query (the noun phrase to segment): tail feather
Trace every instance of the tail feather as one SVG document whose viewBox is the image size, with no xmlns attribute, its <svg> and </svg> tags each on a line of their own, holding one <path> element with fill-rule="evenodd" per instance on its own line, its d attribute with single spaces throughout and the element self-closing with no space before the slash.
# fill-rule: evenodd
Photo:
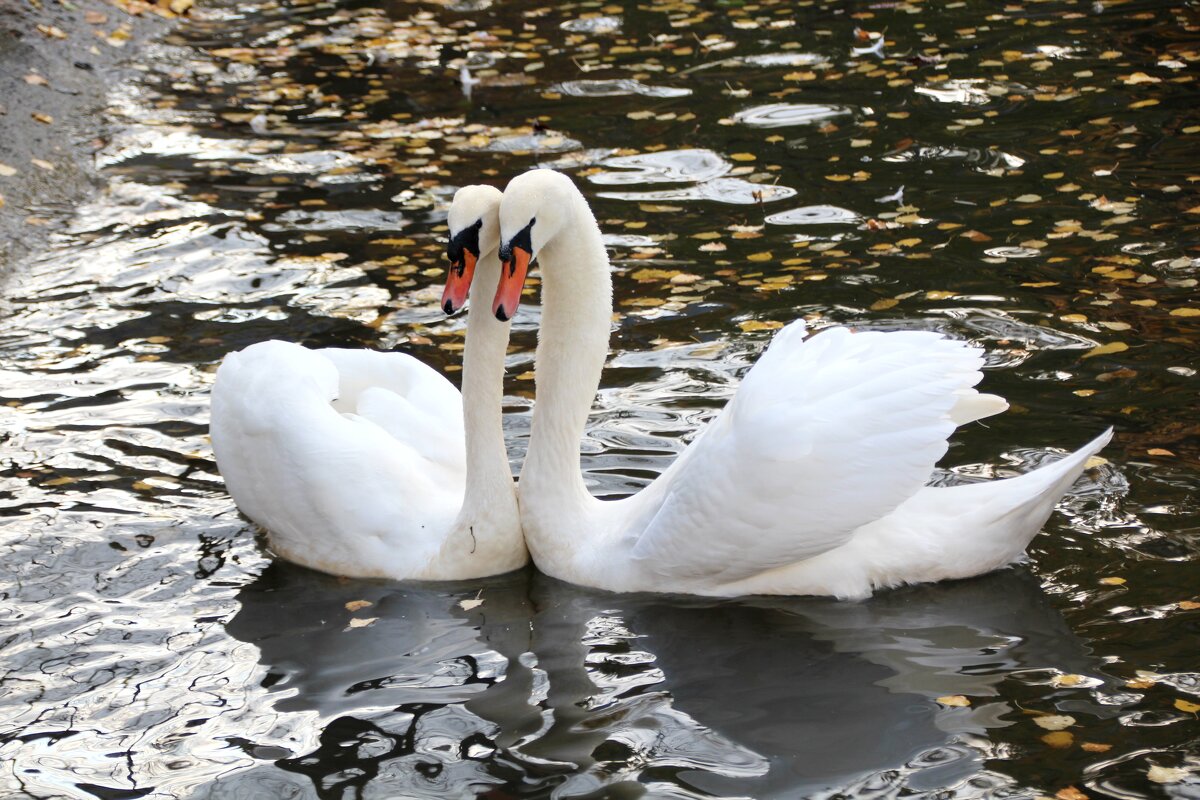
<svg viewBox="0 0 1200 800">
<path fill-rule="evenodd" d="M 895 510 L 891 515 L 863 529 L 856 539 L 871 564 L 871 584 L 876 588 L 914 582 L 964 578 L 1001 568 L 1019 559 L 1032 539 L 1038 534 L 1061 497 L 1081 474 L 1089 460 L 1112 439 L 1111 428 L 1081 448 L 1062 459 L 1014 478 L 950 487 L 926 487 Z"/>
</svg>

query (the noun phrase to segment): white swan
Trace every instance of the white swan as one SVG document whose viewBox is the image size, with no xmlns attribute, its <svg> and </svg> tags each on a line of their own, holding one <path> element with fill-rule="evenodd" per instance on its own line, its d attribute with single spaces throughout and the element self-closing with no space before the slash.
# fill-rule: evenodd
<svg viewBox="0 0 1200 800">
<path fill-rule="evenodd" d="M 332 574 L 399 579 L 453 580 L 502 573 L 522 566 L 527 559 L 501 425 L 504 361 L 509 325 L 495 320 L 484 304 L 468 316 L 462 395 L 440 373 L 405 354 L 342 349 L 311 350 L 278 340 L 260 343 L 226 356 L 218 371 L 212 397 L 211 436 L 218 465 L 231 495 L 243 513 L 267 531 L 272 550 L 287 560 Z M 478 185 L 458 190 L 449 213 L 451 270 L 443 305 L 449 312 L 462 305 L 474 268 L 482 281 L 498 281 L 498 189 Z"/>
<path fill-rule="evenodd" d="M 614 591 L 670 591 L 711 595 L 812 594 L 861 599 L 880 587 L 973 576 L 1017 560 L 1090 456 L 1110 440 L 1111 430 L 1067 458 L 1016 478 L 950 488 L 925 486 L 955 426 L 1005 410 L 1003 399 L 975 392 L 983 356 L 979 349 L 929 332 L 859 333 L 837 327 L 806 339 L 802 322 L 783 328 L 744 380 L 737 395 L 660 478 L 631 498 L 606 503 L 590 496 L 580 473 L 579 444 L 607 354 L 611 319 L 611 278 L 600 231 L 585 200 L 567 176 L 539 169 L 514 178 L 505 191 L 500 211 L 502 272 L 493 308 L 500 320 L 512 318 L 530 262 L 537 257 L 542 271 L 542 306 L 536 370 L 537 398 L 528 452 L 518 489 L 525 540 L 538 567 L 555 578 Z"/>
</svg>

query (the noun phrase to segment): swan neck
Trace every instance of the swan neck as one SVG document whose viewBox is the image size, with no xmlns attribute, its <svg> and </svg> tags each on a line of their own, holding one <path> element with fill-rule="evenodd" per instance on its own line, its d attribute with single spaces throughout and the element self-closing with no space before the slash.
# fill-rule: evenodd
<svg viewBox="0 0 1200 800">
<path fill-rule="evenodd" d="M 577 195 L 566 211 L 564 231 L 547 242 L 538 255 L 542 279 L 542 312 L 536 359 L 536 403 L 528 455 L 522 473 L 522 502 L 537 506 L 551 503 L 566 504 L 553 509 L 554 516 L 570 518 L 591 500 L 580 470 L 580 445 L 608 352 L 612 312 L 612 290 L 608 259 L 596 220 L 582 195 Z"/>
<path fill-rule="evenodd" d="M 469 304 L 463 356 L 462 397 L 466 446 L 466 476 L 464 504 L 460 519 L 473 512 L 486 509 L 487 505 L 512 494 L 512 477 L 505 446 L 502 424 L 503 385 L 510 324 L 496 319 L 490 311 L 490 304 L 480 291 Z M 496 249 L 482 255 L 477 263 L 473 287 L 493 287 L 499 280 L 500 266 Z"/>
</svg>

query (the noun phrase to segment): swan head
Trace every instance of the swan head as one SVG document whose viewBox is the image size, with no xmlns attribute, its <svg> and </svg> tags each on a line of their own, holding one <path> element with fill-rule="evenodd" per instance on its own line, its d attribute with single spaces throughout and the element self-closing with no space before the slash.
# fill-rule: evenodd
<svg viewBox="0 0 1200 800">
<path fill-rule="evenodd" d="M 485 185 L 469 185 L 461 188 L 455 193 L 448 215 L 449 239 L 447 247 L 447 257 L 450 263 L 441 305 L 446 314 L 452 314 L 462 308 L 466 301 L 476 264 L 481 256 L 498 249 L 500 234 L 498 214 L 502 196 L 497 188 Z"/>
<path fill-rule="evenodd" d="M 563 174 L 549 169 L 536 169 L 513 178 L 506 187 L 500 207 L 500 246 L 501 276 L 493 304 L 493 311 L 499 320 L 508 321 L 515 313 L 529 268 L 543 246 L 555 237 L 566 223 L 568 212 L 581 195 L 570 178 Z"/>
</svg>

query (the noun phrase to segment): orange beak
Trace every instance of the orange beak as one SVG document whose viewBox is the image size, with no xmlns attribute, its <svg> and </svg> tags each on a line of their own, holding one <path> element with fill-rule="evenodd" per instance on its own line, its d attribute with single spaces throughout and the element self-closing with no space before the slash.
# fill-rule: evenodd
<svg viewBox="0 0 1200 800">
<path fill-rule="evenodd" d="M 443 309 L 447 315 L 453 314 L 465 305 L 476 264 L 476 257 L 468 250 L 462 249 L 462 264 L 452 264 L 449 270 L 441 304 Z"/>
<path fill-rule="evenodd" d="M 531 259 L 531 253 L 522 247 L 512 246 L 511 257 L 502 261 L 501 275 L 493 304 L 493 312 L 498 320 L 507 321 L 513 317 L 518 306 Z"/>
</svg>

